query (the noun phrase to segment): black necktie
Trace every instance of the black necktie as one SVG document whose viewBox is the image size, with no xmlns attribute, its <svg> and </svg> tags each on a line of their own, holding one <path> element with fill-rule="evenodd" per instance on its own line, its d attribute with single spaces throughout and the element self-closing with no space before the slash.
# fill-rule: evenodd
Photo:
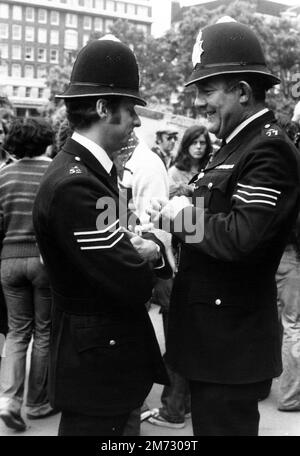
<svg viewBox="0 0 300 456">
<path fill-rule="evenodd" d="M 114 163 L 111 169 L 110 175 L 114 183 L 117 185 L 118 181 L 118 178 L 116 166 L 115 167 Z"/>
</svg>

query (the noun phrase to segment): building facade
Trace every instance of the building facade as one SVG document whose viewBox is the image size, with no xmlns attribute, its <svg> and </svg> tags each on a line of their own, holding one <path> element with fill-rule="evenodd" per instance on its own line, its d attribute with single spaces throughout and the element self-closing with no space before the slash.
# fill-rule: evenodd
<svg viewBox="0 0 300 456">
<path fill-rule="evenodd" d="M 62 67 L 69 55 L 77 51 L 84 46 L 93 32 L 107 33 L 115 20 L 120 19 L 125 19 L 141 28 L 146 33 L 151 33 L 152 15 L 151 0 L 0 0 L 0 94 L 7 95 L 15 107 L 18 115 L 29 114 L 34 114 L 38 108 L 48 102 L 49 93 L 44 80 L 52 66 L 58 65 Z"/>
</svg>

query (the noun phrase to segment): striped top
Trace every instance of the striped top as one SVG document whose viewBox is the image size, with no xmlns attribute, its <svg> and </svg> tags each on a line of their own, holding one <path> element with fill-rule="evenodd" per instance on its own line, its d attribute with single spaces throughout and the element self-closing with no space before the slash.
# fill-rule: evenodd
<svg viewBox="0 0 300 456">
<path fill-rule="evenodd" d="M 6 166 L 0 170 L 0 235 L 2 243 L 1 254 L 1 259 L 8 258 L 34 257 L 39 256 L 39 252 L 34 231 L 32 217 L 32 212 L 34 200 L 42 178 L 51 161 L 49 158 L 43 156 L 31 158 L 26 157 Z"/>
</svg>

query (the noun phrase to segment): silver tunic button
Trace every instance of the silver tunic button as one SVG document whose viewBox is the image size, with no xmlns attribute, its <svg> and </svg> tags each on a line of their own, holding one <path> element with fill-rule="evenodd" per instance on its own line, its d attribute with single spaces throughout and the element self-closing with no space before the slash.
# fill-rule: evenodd
<svg viewBox="0 0 300 456">
<path fill-rule="evenodd" d="M 221 303 L 221 299 L 216 299 L 215 302 L 216 305 L 220 305 Z"/>
<path fill-rule="evenodd" d="M 114 340 L 110 340 L 109 343 L 110 346 L 112 346 L 116 345 L 116 341 Z"/>
<path fill-rule="evenodd" d="M 208 188 L 210 191 L 213 186 L 213 184 L 211 181 L 208 185 Z"/>
<path fill-rule="evenodd" d="M 270 127 L 270 124 L 267 124 L 263 127 L 268 128 Z"/>
<path fill-rule="evenodd" d="M 75 156 L 75 160 L 78 161 L 80 161 L 81 160 L 79 156 Z"/>
</svg>

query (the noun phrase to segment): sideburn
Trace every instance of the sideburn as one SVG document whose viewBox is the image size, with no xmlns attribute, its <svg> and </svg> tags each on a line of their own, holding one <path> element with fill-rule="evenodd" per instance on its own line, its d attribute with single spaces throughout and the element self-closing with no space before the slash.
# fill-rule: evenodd
<svg viewBox="0 0 300 456">
<path fill-rule="evenodd" d="M 119 125 L 121 122 L 121 115 L 119 111 L 114 111 L 116 112 L 111 113 L 111 117 L 110 118 L 109 123 L 115 125 Z"/>
</svg>

